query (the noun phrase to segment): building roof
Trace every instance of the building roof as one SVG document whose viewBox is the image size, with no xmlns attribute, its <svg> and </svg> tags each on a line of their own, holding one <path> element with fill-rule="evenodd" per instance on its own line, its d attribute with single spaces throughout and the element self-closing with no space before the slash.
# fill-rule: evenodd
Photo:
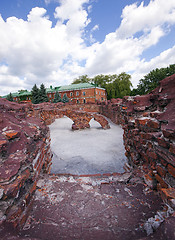
<svg viewBox="0 0 175 240">
<path fill-rule="evenodd" d="M 31 92 L 26 90 L 19 90 L 18 92 L 12 93 L 11 92 L 12 96 L 12 97 L 16 97 L 25 96 L 30 96 L 31 94 Z M 6 95 L 1 98 L 6 98 L 9 94 Z"/>
<path fill-rule="evenodd" d="M 54 89 L 59 91 L 57 92 L 66 91 L 77 90 L 81 89 L 94 88 L 95 86 L 95 85 L 88 83 L 81 83 L 77 84 L 74 84 L 62 86 L 56 88 Z"/>
<path fill-rule="evenodd" d="M 65 91 L 70 91 L 83 89 L 87 89 L 96 87 L 96 85 L 88 83 L 80 83 L 78 84 L 74 84 L 62 86 L 60 86 L 52 88 L 52 86 L 49 87 L 51 88 L 46 88 L 46 92 L 49 93 L 56 92 L 56 91 L 60 92 Z M 18 92 L 14 93 L 12 93 L 12 96 L 15 97 L 25 96 L 29 96 L 31 95 L 31 91 L 23 90 L 19 90 Z M 2 97 L 4 98 L 8 97 L 6 96 L 8 95 L 4 96 Z M 99 88 L 98 86 L 97 88 Z M 103 89 L 102 87 L 101 89 Z"/>
</svg>

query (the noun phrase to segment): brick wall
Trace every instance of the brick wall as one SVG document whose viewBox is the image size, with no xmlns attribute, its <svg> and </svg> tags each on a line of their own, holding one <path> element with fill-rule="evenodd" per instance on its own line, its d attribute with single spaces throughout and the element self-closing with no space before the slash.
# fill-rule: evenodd
<svg viewBox="0 0 175 240">
<path fill-rule="evenodd" d="M 141 166 L 145 173 L 145 182 L 151 187 L 160 191 L 163 199 L 169 202 L 174 208 L 175 204 L 175 75 L 172 76 L 165 79 L 160 82 L 160 86 L 153 91 L 148 95 L 132 97 L 125 97 L 123 100 L 119 99 L 115 99 L 100 107 L 100 112 L 111 119 L 111 120 L 117 124 L 121 124 L 124 130 L 124 136 L 123 136 L 126 152 L 129 162 L 133 167 L 137 166 Z"/>
<path fill-rule="evenodd" d="M 50 136 L 48 127 L 39 119 L 28 115 L 29 108 L 24 105 L 10 102 L 4 99 L 0 99 L 0 172 L 0 223 L 5 222 L 3 221 L 10 222 L 15 227 L 23 225 L 26 220 L 31 207 L 33 197 L 38 179 L 41 172 L 49 172 L 50 170 L 52 156 L 50 148 Z"/>
<path fill-rule="evenodd" d="M 90 89 L 85 89 L 73 90 L 63 91 L 59 93 L 62 99 L 65 93 L 69 99 L 69 101 L 73 103 L 74 104 L 81 103 L 79 104 L 88 103 L 95 103 L 97 101 L 102 102 L 107 100 L 106 91 L 104 89 L 96 88 L 88 88 Z M 54 98 L 55 94 L 56 93 L 48 93 L 49 101 L 52 102 Z"/>
</svg>

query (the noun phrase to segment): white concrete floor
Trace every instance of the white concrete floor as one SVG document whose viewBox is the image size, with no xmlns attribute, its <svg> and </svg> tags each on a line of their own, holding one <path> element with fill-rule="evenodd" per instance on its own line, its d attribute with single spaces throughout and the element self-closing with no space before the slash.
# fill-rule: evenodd
<svg viewBox="0 0 175 240">
<path fill-rule="evenodd" d="M 90 123 L 91 128 L 89 129 L 74 131 L 71 130 L 72 125 L 73 121 L 66 117 L 58 119 L 52 124 L 50 125 L 51 141 L 51 148 L 53 153 L 52 168 L 51 172 L 56 174 L 57 173 L 85 174 L 107 173 L 118 172 L 123 172 L 123 165 L 127 160 L 124 154 L 125 150 L 123 144 L 123 129 L 109 121 L 111 128 L 107 130 L 103 130 L 98 122 L 91 120 Z"/>
</svg>

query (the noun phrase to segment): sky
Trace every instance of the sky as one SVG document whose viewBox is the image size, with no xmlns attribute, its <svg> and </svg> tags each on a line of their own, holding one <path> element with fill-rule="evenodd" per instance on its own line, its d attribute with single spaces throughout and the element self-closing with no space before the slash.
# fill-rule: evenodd
<svg viewBox="0 0 175 240">
<path fill-rule="evenodd" d="M 45 87 L 71 84 L 74 79 L 86 74 L 91 78 L 99 74 L 119 74 L 123 72 L 130 74 L 133 87 L 136 87 L 140 79 L 154 69 L 165 67 L 175 63 L 175 0 L 142 0 L 144 1 L 126 0 L 119 1 L 117 0 L 0 0 L 0 96 L 23 89 L 31 90 L 35 82 L 38 87 L 44 82 Z"/>
</svg>

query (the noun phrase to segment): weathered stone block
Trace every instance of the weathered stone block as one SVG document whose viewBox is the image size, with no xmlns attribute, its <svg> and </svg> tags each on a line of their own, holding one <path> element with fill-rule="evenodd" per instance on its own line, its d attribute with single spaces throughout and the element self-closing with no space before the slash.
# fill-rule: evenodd
<svg viewBox="0 0 175 240">
<path fill-rule="evenodd" d="M 159 145 L 160 146 L 168 149 L 170 144 L 169 143 L 168 141 L 167 141 L 163 138 L 158 137 L 157 140 L 157 141 Z"/>
<path fill-rule="evenodd" d="M 164 136 L 165 137 L 171 139 L 175 139 L 175 130 L 167 129 L 162 131 Z"/>
<path fill-rule="evenodd" d="M 162 190 L 161 188 L 162 194 L 163 192 L 166 197 L 167 198 L 171 198 L 175 199 L 175 188 L 162 188 Z"/>
<path fill-rule="evenodd" d="M 162 179 L 162 177 L 157 174 L 155 174 L 155 177 L 156 179 L 160 184 L 162 188 L 168 188 L 168 184 Z"/>
<path fill-rule="evenodd" d="M 160 176 L 165 177 L 167 171 L 166 168 L 165 168 L 162 166 L 158 165 L 156 168 L 157 171 Z"/>
<path fill-rule="evenodd" d="M 9 140 L 16 138 L 18 138 L 20 136 L 20 132 L 15 130 L 11 130 L 7 131 L 3 132 L 3 133 L 7 138 Z"/>
<path fill-rule="evenodd" d="M 151 150 L 147 150 L 146 152 L 147 156 L 155 160 L 158 158 L 156 153 L 155 152 Z"/>
<path fill-rule="evenodd" d="M 175 144 L 171 143 L 170 146 L 169 151 L 174 154 L 175 154 Z"/>
<path fill-rule="evenodd" d="M 168 164 L 168 171 L 175 179 L 175 167 L 174 167 L 170 164 Z"/>
<path fill-rule="evenodd" d="M 158 129 L 160 128 L 160 122 L 156 120 L 153 120 L 149 119 L 147 123 L 147 125 L 149 128 Z"/>
<path fill-rule="evenodd" d="M 4 193 L 8 198 L 17 197 L 15 196 L 19 193 L 18 192 L 23 185 L 25 181 L 29 178 L 30 174 L 30 173 L 29 169 L 26 169 L 26 170 L 22 172 L 20 176 L 18 176 L 16 180 L 12 183 L 10 184 L 5 188 Z"/>
</svg>

